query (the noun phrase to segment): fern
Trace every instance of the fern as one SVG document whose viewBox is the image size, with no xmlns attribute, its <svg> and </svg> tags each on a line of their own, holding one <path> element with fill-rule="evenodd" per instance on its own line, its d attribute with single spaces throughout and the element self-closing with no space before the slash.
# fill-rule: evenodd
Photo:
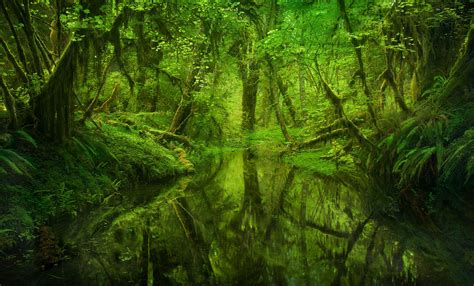
<svg viewBox="0 0 474 286">
<path fill-rule="evenodd" d="M 7 174 L 9 173 L 8 170 L 16 174 L 30 177 L 29 170 L 35 167 L 26 159 L 12 150 L 6 149 L 0 149 L 0 173 Z"/>
<path fill-rule="evenodd" d="M 72 139 L 75 143 L 82 151 L 82 152 L 87 158 L 90 163 L 94 163 L 94 158 L 97 153 L 96 152 L 93 147 L 90 146 L 86 143 L 81 142 L 80 140 L 74 137 L 72 137 Z"/>
<path fill-rule="evenodd" d="M 26 132 L 22 130 L 17 130 L 16 133 L 19 137 L 25 141 L 30 143 L 33 147 L 37 148 L 37 144 L 34 138 L 33 138 Z"/>
<path fill-rule="evenodd" d="M 437 147 L 427 147 L 419 149 L 417 148 L 411 150 L 405 154 L 398 160 L 394 166 L 393 171 L 400 174 L 401 178 L 399 183 L 403 186 L 408 184 L 412 182 L 418 182 L 426 169 L 430 167 L 430 159 L 435 155 L 437 151 Z"/>
<path fill-rule="evenodd" d="M 474 130 L 470 129 L 470 130 L 465 131 L 464 135 L 453 142 L 449 147 L 446 153 L 447 155 L 442 165 L 442 178 L 445 182 L 450 183 L 454 183 L 453 181 L 457 178 L 461 176 L 464 180 L 464 184 L 467 184 L 474 174 Z"/>
<path fill-rule="evenodd" d="M 85 155 L 87 159 L 92 165 L 97 164 L 96 168 L 97 167 L 104 163 L 99 161 L 103 160 L 108 160 L 112 159 L 114 161 L 119 161 L 116 157 L 109 149 L 106 145 L 99 141 L 86 135 L 76 134 L 72 139 L 76 146 L 81 150 L 81 154 Z"/>
<path fill-rule="evenodd" d="M 435 76 L 434 79 L 434 83 L 432 87 L 424 92 L 423 91 L 422 98 L 427 98 L 436 96 L 441 94 L 441 93 L 446 85 L 448 81 L 448 80 L 446 77 L 442 76 Z"/>
</svg>

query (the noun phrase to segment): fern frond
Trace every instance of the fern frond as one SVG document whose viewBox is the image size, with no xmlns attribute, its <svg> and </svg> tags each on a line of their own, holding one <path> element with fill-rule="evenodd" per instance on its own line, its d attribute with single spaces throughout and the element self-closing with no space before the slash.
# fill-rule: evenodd
<svg viewBox="0 0 474 286">
<path fill-rule="evenodd" d="M 3 162 L 5 164 L 14 172 L 21 175 L 24 175 L 23 171 L 18 167 L 18 165 L 7 157 L 2 155 L 0 155 L 0 162 Z"/>
<path fill-rule="evenodd" d="M 22 130 L 18 130 L 17 132 L 16 130 L 16 134 L 24 140 L 28 142 L 33 146 L 36 148 L 37 148 L 37 144 L 35 139 L 31 137 L 28 133 Z"/>
<path fill-rule="evenodd" d="M 400 184 L 404 185 L 414 181 L 419 181 L 419 180 L 429 161 L 436 152 L 436 147 L 426 147 L 421 149 L 417 148 L 411 150 L 404 155 L 398 160 L 396 162 L 393 168 L 393 171 L 400 174 Z"/>
<path fill-rule="evenodd" d="M 30 168 L 35 168 L 32 163 L 12 150 L 6 149 L 2 150 L 3 153 L 8 155 L 24 164 Z"/>
</svg>

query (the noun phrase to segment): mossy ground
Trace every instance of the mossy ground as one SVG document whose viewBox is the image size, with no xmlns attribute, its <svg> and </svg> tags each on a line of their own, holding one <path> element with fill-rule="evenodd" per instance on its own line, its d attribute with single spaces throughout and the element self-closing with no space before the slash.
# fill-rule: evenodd
<svg viewBox="0 0 474 286">
<path fill-rule="evenodd" d="M 7 148 L 33 165 L 21 174 L 7 168 L 7 173 L 0 176 L 1 189 L 0 198 L 0 250 L 6 250 L 0 255 L 8 256 L 8 248 L 22 250 L 32 248 L 35 231 L 38 226 L 45 224 L 58 217 L 75 216 L 89 206 L 98 204 L 111 194 L 140 181 L 156 182 L 166 178 L 183 174 L 187 171 L 174 148 L 164 146 L 158 143 L 154 137 L 144 131 L 151 128 L 163 129 L 164 123 L 159 117 L 152 114 L 121 114 L 101 115 L 94 120 L 99 127 L 89 122 L 85 127 L 78 130 L 70 142 L 64 145 L 50 144 L 40 138 L 35 138 L 35 147 L 19 138 L 15 138 Z M 199 155 L 193 155 L 191 160 L 199 160 Z"/>
</svg>

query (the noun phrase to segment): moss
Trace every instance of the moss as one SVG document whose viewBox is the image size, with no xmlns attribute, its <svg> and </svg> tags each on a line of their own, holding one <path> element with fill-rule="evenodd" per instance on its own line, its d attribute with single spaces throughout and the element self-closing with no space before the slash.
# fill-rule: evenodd
<svg viewBox="0 0 474 286">
<path fill-rule="evenodd" d="M 98 204 L 111 194 L 139 181 L 158 181 L 168 177 L 184 174 L 197 156 L 186 157 L 186 161 L 179 157 L 182 152 L 170 150 L 159 144 L 153 136 L 143 130 L 162 127 L 159 116 L 139 113 L 131 115 L 119 114 L 111 116 L 105 115 L 100 119 L 101 131 L 92 124 L 77 132 L 71 141 L 64 145 L 54 145 L 39 141 L 36 148 L 16 143 L 14 151 L 31 163 L 35 168 L 29 172 L 30 177 L 19 174 L 7 174 L 0 177 L 2 188 L 0 208 L 0 250 L 4 250 L 23 241 L 27 242 L 33 240 L 35 228 L 46 223 L 48 219 L 63 216 L 75 216 L 89 206 Z"/>
<path fill-rule="evenodd" d="M 123 165 L 123 169 L 128 176 L 132 176 L 137 175 L 139 179 L 151 181 L 155 181 L 165 177 L 180 174 L 184 172 L 185 168 L 177 159 L 177 154 L 156 143 L 154 138 L 147 134 L 136 130 L 129 130 L 119 125 L 115 125 L 103 124 L 102 128 L 102 132 L 97 132 L 97 136 L 99 136 L 108 147 L 117 159 L 118 163 Z"/>
<path fill-rule="evenodd" d="M 284 161 L 297 167 L 309 172 L 318 173 L 326 175 L 332 175 L 337 169 L 336 163 L 330 160 L 323 159 L 321 158 L 328 154 L 329 148 L 323 148 L 315 151 L 301 152 L 292 154 L 285 156 Z"/>
</svg>

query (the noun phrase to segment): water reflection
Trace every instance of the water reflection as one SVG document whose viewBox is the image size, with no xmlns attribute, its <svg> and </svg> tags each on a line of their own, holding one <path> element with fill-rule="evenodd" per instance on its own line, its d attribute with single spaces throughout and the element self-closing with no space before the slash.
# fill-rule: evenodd
<svg viewBox="0 0 474 286">
<path fill-rule="evenodd" d="M 107 285 L 130 284 L 157 285 L 386 285 L 415 284 L 418 270 L 414 254 L 401 242 L 394 240 L 391 232 L 376 223 L 364 209 L 360 193 L 333 179 L 303 172 L 276 160 L 259 158 L 249 150 L 229 154 L 208 166 L 208 170 L 194 177 L 183 178 L 166 187 L 143 186 L 115 205 L 104 206 L 89 217 L 78 221 L 70 231 L 70 240 L 78 244 L 75 257 L 37 278 L 38 284 L 59 285 L 67 280 L 79 285 Z M 144 201 L 136 198 L 154 191 L 156 196 Z"/>
</svg>

